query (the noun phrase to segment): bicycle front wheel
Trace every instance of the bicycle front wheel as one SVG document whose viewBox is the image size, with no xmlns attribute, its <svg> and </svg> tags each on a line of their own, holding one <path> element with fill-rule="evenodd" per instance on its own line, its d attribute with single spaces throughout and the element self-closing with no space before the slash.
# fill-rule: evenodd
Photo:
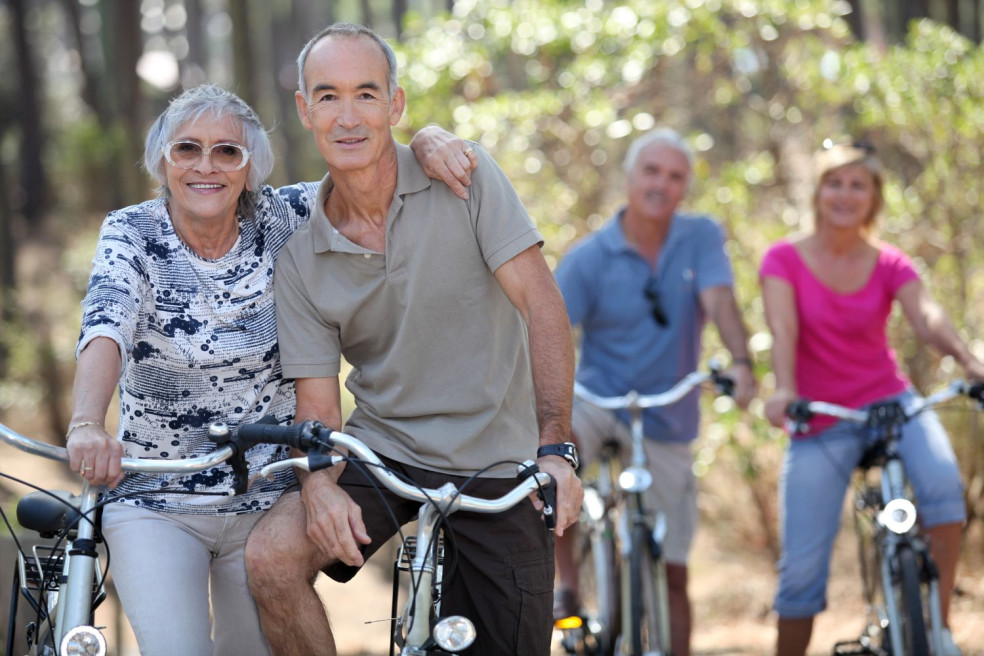
<svg viewBox="0 0 984 656">
<path fill-rule="evenodd" d="M 631 614 L 631 634 L 628 638 L 634 655 L 645 656 L 670 653 L 669 619 L 668 612 L 668 596 L 666 584 L 665 565 L 656 548 L 650 529 L 643 523 L 632 527 L 633 547 L 630 560 L 630 608 L 625 611 Z"/>
<path fill-rule="evenodd" d="M 586 626 L 584 652 L 592 656 L 612 656 L 614 647 L 614 638 L 619 624 L 618 593 L 618 577 L 614 543 L 612 537 L 613 528 L 607 523 L 599 530 L 585 531 L 581 539 L 579 571 L 579 585 Z"/>
<path fill-rule="evenodd" d="M 908 656 L 929 656 L 929 651 L 921 583 L 920 578 L 920 558 L 909 545 L 900 545 L 896 555 L 896 563 L 897 569 L 894 590 L 899 617 L 903 645 L 901 650 L 893 650 L 893 653 Z"/>
</svg>

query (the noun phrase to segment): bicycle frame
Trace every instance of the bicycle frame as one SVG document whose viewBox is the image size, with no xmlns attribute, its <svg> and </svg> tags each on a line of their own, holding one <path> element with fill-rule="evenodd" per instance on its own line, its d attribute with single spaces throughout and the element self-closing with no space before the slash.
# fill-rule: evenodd
<svg viewBox="0 0 984 656">
<path fill-rule="evenodd" d="M 469 647 L 476 638 L 475 627 L 466 617 L 454 616 L 431 619 L 435 604 L 434 588 L 442 582 L 435 578 L 439 568 L 434 547 L 440 522 L 447 516 L 460 510 L 489 514 L 502 512 L 511 508 L 535 492 L 544 493 L 544 514 L 548 528 L 552 528 L 554 502 L 551 476 L 538 470 L 531 460 L 519 466 L 521 482 L 509 492 L 497 499 L 485 499 L 463 494 L 450 482 L 437 489 L 419 488 L 401 479 L 387 469 L 373 451 L 357 438 L 338 431 L 332 431 L 313 421 L 290 427 L 273 426 L 261 423 L 240 426 L 239 439 L 246 443 L 266 442 L 289 445 L 302 450 L 313 449 L 309 455 L 272 463 L 261 470 L 260 476 L 269 476 L 283 469 L 294 467 L 307 471 L 316 471 L 357 458 L 378 481 L 392 492 L 406 499 L 420 502 L 415 554 L 410 565 L 411 579 L 406 610 L 401 619 L 393 618 L 395 623 L 391 643 L 391 654 L 394 644 L 401 646 L 400 656 L 423 656 L 443 650 L 454 653 Z M 348 456 L 328 454 L 338 447 L 348 450 Z"/>
<path fill-rule="evenodd" d="M 61 500 L 79 512 L 79 519 L 74 529 L 74 536 L 67 541 L 64 550 L 62 583 L 57 592 L 49 595 L 41 601 L 42 623 L 35 628 L 30 654 L 51 654 L 44 643 L 48 632 L 52 632 L 54 649 L 60 654 L 106 654 L 105 638 L 90 622 L 100 595 L 93 595 L 93 590 L 102 590 L 103 580 L 97 582 L 98 560 L 96 549 L 98 533 L 94 514 L 98 505 L 99 489 L 91 486 L 84 478 L 77 506 Z M 189 474 L 216 466 L 238 455 L 238 447 L 226 445 L 205 456 L 183 460 L 147 460 L 123 458 L 122 470 L 136 472 Z M 58 461 L 68 462 L 68 454 L 66 449 L 30 439 L 0 424 L 0 440 L 27 453 Z M 8 630 L 8 650 L 13 647 L 14 631 L 12 625 Z M 215 424 L 209 430 L 227 431 L 224 424 Z M 90 644 L 97 651 L 77 651 Z"/>
<path fill-rule="evenodd" d="M 647 510 L 644 494 L 653 484 L 644 449 L 644 442 L 642 406 L 632 402 L 628 407 L 630 414 L 630 431 L 632 439 L 632 451 L 629 466 L 620 472 L 617 479 L 618 487 L 623 493 L 621 502 L 623 509 L 618 515 L 619 552 L 623 562 L 628 562 L 636 550 L 647 549 L 652 553 L 656 579 L 653 583 L 657 612 L 656 625 L 648 627 L 649 632 L 656 631 L 661 654 L 669 654 L 670 627 L 668 593 L 665 566 L 661 551 L 667 528 L 665 515 L 661 512 Z M 631 576 L 622 575 L 621 579 L 622 607 L 628 611 L 622 613 L 621 654 L 634 655 L 638 647 L 624 637 L 633 635 L 633 596 Z M 642 535 L 648 536 L 648 543 L 638 544 Z M 629 396 L 634 402 L 638 396 L 633 392 Z M 646 618 L 651 624 L 653 618 Z"/>
<path fill-rule="evenodd" d="M 917 399 L 906 407 L 897 402 L 879 403 L 864 411 L 826 403 L 801 400 L 793 403 L 787 411 L 792 423 L 791 432 L 802 431 L 807 421 L 817 414 L 824 414 L 864 426 L 875 442 L 858 466 L 864 471 L 880 467 L 880 479 L 876 487 L 867 483 L 858 494 L 855 504 L 856 517 L 866 513 L 871 515 L 870 529 L 857 522 L 864 590 L 869 609 L 876 616 L 877 632 L 882 632 L 887 626 L 892 656 L 907 656 L 902 619 L 910 610 L 898 607 L 895 588 L 906 585 L 906 578 L 917 575 L 915 591 L 920 597 L 918 626 L 912 631 L 921 634 L 914 639 L 924 646 L 929 640 L 933 653 L 942 654 L 942 612 L 937 569 L 930 556 L 928 546 L 918 533 L 916 508 L 909 497 L 907 473 L 898 449 L 902 425 L 926 409 L 964 394 L 981 401 L 982 385 L 969 386 L 961 381 L 956 381 L 943 390 L 923 399 Z M 878 572 L 885 605 L 884 616 L 875 607 L 875 594 L 867 575 L 867 558 L 863 547 L 867 531 L 875 547 Z M 870 624 L 857 642 L 836 643 L 835 654 L 878 653 L 871 649 L 872 629 Z M 925 604 L 929 612 L 929 632 L 923 626 L 920 581 L 927 584 Z M 842 646 L 859 643 L 861 651 L 841 651 Z M 909 558 L 908 553 L 918 558 L 906 565 L 902 561 Z"/>
<path fill-rule="evenodd" d="M 638 654 L 641 650 L 641 631 L 645 631 L 662 655 L 670 653 L 669 596 L 662 547 L 667 528 L 665 515 L 646 508 L 645 493 L 654 484 L 644 449 L 643 412 L 646 408 L 668 406 L 684 398 L 690 391 L 706 381 L 713 381 L 723 388 L 730 388 L 731 381 L 720 376 L 717 366 L 712 364 L 710 373 L 692 372 L 664 393 L 643 396 L 634 391 L 619 397 L 599 397 L 576 382 L 575 394 L 593 405 L 606 410 L 628 410 L 630 417 L 631 452 L 628 466 L 622 469 L 616 452 L 606 447 L 602 449 L 598 482 L 603 512 L 596 512 L 589 519 L 587 528 L 595 536 L 604 533 L 610 508 L 615 516 L 614 526 L 621 563 L 641 569 L 652 567 L 654 575 L 621 571 L 619 576 L 621 625 L 615 645 L 618 654 Z M 606 635 L 615 627 L 591 627 L 589 618 L 589 630 L 602 633 L 602 643 L 615 636 Z M 612 618 L 619 613 L 598 613 Z M 648 613 L 644 612 L 646 605 L 655 607 Z M 644 603 L 640 596 L 653 599 Z M 606 600 L 597 600 L 602 608 Z M 646 623 L 645 629 L 638 625 L 641 621 Z"/>
</svg>

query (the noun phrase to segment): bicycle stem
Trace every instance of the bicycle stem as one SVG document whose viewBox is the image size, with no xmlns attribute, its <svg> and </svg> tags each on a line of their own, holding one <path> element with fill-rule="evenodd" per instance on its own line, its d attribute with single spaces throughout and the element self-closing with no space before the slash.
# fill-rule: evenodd
<svg viewBox="0 0 984 656">
<path fill-rule="evenodd" d="M 410 602 L 412 610 L 408 618 L 410 624 L 406 643 L 410 648 L 422 646 L 430 637 L 431 628 L 429 624 L 430 608 L 432 601 L 431 592 L 436 569 L 434 546 L 437 523 L 443 514 L 434 504 L 423 504 L 418 516 L 416 552 L 410 567 L 411 583 L 416 586 L 416 593 Z M 453 485 L 447 484 L 441 491 L 449 491 L 453 494 L 456 490 Z M 437 504 L 443 506 L 442 502 Z"/>
<path fill-rule="evenodd" d="M 94 537 L 95 531 L 93 515 L 98 501 L 98 488 L 91 487 L 88 480 L 84 480 L 80 498 L 80 516 L 77 528 L 77 535 L 65 553 L 66 567 L 68 573 L 65 593 L 61 595 L 56 616 L 57 638 L 56 645 L 60 644 L 63 637 L 70 629 L 89 623 L 96 558 Z"/>
</svg>

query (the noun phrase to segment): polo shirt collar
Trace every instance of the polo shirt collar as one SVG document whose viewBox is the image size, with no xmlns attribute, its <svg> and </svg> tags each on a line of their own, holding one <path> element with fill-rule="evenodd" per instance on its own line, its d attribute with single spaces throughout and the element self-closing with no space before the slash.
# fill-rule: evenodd
<svg viewBox="0 0 984 656">
<path fill-rule="evenodd" d="M 600 238 L 605 246 L 612 252 L 637 252 L 626 239 L 623 227 L 624 215 L 627 208 L 623 207 L 615 213 L 609 221 L 602 229 L 600 233 Z M 678 215 L 674 213 L 664 248 L 680 238 L 680 223 Z"/>
<path fill-rule="evenodd" d="M 324 211 L 325 202 L 334 185 L 329 172 L 324 176 L 319 185 L 310 223 L 315 253 L 322 253 L 330 251 L 347 252 L 365 252 L 365 250 L 351 243 L 332 226 Z M 429 187 L 432 181 L 424 172 L 411 148 L 396 142 L 398 175 L 395 199 L 407 194 L 418 192 Z"/>
</svg>

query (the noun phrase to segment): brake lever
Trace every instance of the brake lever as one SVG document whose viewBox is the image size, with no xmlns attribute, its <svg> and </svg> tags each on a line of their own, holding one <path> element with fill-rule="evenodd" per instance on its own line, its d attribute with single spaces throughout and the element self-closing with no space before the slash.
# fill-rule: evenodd
<svg viewBox="0 0 984 656">
<path fill-rule="evenodd" d="M 550 481 L 547 485 L 538 487 L 537 496 L 544 505 L 542 511 L 545 525 L 548 530 L 553 531 L 556 526 L 556 480 L 551 476 Z M 531 460 L 527 460 L 518 467 L 518 479 L 524 480 L 539 473 L 541 471 L 537 464 Z"/>
<path fill-rule="evenodd" d="M 978 382 L 968 383 L 965 390 L 966 395 L 977 402 L 981 410 L 984 410 L 984 381 L 976 381 Z"/>
</svg>

